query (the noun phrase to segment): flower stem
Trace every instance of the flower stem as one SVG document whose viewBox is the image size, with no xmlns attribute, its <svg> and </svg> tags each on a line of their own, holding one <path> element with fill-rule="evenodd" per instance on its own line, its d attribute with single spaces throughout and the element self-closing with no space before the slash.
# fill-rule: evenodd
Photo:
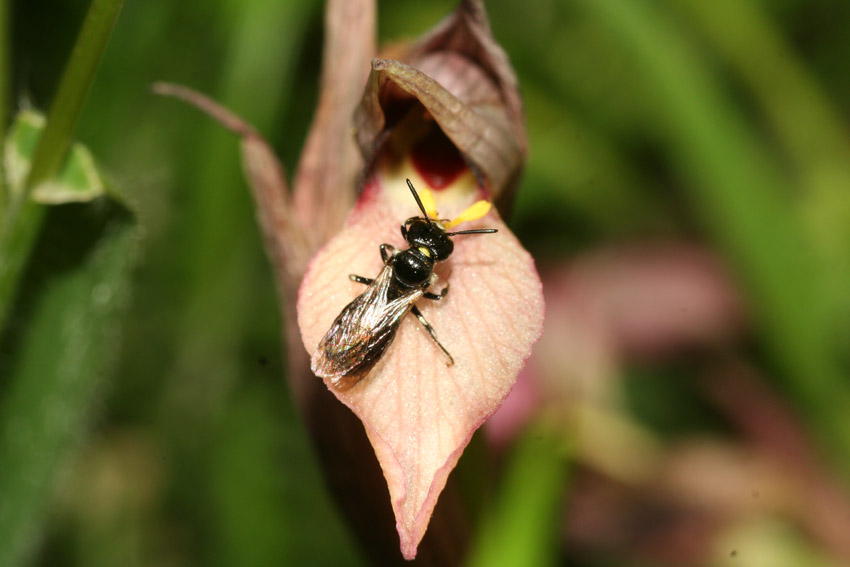
<svg viewBox="0 0 850 567">
<path fill-rule="evenodd" d="M 68 63 L 63 74 L 56 97 L 49 111 L 46 128 L 39 140 L 34 153 L 30 172 L 25 187 L 24 199 L 31 189 L 47 179 L 57 171 L 71 142 L 73 130 L 92 83 L 123 0 L 93 0 L 85 19 Z"/>
<path fill-rule="evenodd" d="M 5 0 L 0 0 L 0 143 L 5 138 L 8 119 L 9 105 L 9 2 Z M 0 159 L 0 224 L 4 217 L 9 196 L 6 187 L 6 173 L 4 169 L 4 160 Z M 2 146 L 0 146 L 0 157 L 2 157 Z"/>
<path fill-rule="evenodd" d="M 0 144 L 5 139 L 5 135 L 8 124 L 9 80 L 9 34 L 8 17 L 9 11 L 8 0 L 0 0 Z M 8 190 L 6 181 L 4 160 L 0 159 L 0 230 L 1 229 L 8 201 Z M 2 157 L 2 146 L 0 146 L 0 158 Z"/>
<path fill-rule="evenodd" d="M 57 173 L 72 140 L 72 133 L 89 90 L 123 0 L 93 0 L 85 19 L 58 88 L 57 93 L 49 112 L 47 123 L 32 155 L 29 173 L 21 191 L 8 199 L 0 210 L 0 255 L 4 259 L 0 264 L 0 325 L 3 323 L 34 242 L 39 233 L 44 215 L 40 205 L 29 200 L 31 190 Z M 5 125 L 4 64 L 0 62 L 0 111 L 0 123 Z M 0 0 L 0 27 L 5 30 L 5 0 Z M 0 31 L 0 45 L 5 46 L 3 31 Z M 5 61 L 3 47 L 0 47 L 0 61 Z"/>
</svg>

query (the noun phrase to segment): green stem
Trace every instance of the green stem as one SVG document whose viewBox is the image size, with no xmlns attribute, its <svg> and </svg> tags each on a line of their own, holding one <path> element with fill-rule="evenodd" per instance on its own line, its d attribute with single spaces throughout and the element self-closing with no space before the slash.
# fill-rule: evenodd
<svg viewBox="0 0 850 567">
<path fill-rule="evenodd" d="M 8 224 L 2 226 L 3 232 L 0 236 L 0 253 L 4 256 L 0 260 L 0 329 L 3 328 L 17 290 L 18 283 L 23 276 L 29 254 L 40 231 L 45 214 L 45 206 L 27 199 L 12 218 L 8 219 Z"/>
<path fill-rule="evenodd" d="M 23 197 L 24 199 L 32 189 L 56 173 L 72 140 L 73 131 L 85 100 L 93 81 L 115 21 L 124 0 L 93 0 L 85 19 L 68 63 L 63 74 L 55 99 L 50 109 L 45 129 L 39 140 L 35 150 Z"/>
<path fill-rule="evenodd" d="M 85 19 L 59 85 L 56 97 L 50 109 L 47 122 L 34 151 L 28 176 L 20 195 L 10 199 L 0 223 L 0 327 L 4 323 L 35 239 L 39 231 L 44 214 L 35 210 L 43 206 L 34 204 L 28 197 L 32 189 L 57 173 L 70 145 L 74 128 L 89 90 L 123 0 L 93 0 Z"/>
<path fill-rule="evenodd" d="M 0 231 L 1 233 L 9 199 L 5 173 L 5 164 L 3 158 L 3 148 L 2 144 L 5 139 L 8 124 L 9 84 L 10 71 L 9 66 L 9 34 L 8 17 L 9 11 L 8 0 L 0 0 Z"/>
</svg>

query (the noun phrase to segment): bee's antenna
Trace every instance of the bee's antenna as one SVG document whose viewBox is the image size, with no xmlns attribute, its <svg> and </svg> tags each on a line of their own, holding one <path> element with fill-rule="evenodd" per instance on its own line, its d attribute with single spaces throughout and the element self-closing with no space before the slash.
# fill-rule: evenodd
<svg viewBox="0 0 850 567">
<path fill-rule="evenodd" d="M 417 193 L 412 183 L 409 178 L 406 181 L 409 188 L 413 196 L 416 201 L 419 208 L 423 214 L 423 217 L 431 222 L 434 222 L 429 217 L 420 198 Z"/>
<path fill-rule="evenodd" d="M 467 234 L 476 234 L 491 233 L 495 233 L 499 231 L 496 229 L 471 229 L 468 230 L 453 232 L 446 233 L 447 236 L 451 236 Z"/>
</svg>

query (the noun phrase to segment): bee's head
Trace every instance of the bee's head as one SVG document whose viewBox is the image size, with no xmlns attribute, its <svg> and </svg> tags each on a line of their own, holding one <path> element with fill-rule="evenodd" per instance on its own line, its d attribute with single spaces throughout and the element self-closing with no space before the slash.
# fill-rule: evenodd
<svg viewBox="0 0 850 567">
<path fill-rule="evenodd" d="M 463 222 L 475 220 L 484 216 L 490 210 L 490 203 L 482 200 L 475 203 L 453 220 L 443 219 L 438 219 L 433 197 L 427 189 L 423 191 L 421 199 L 408 178 L 407 183 L 414 198 L 423 216 L 409 218 L 402 227 L 402 235 L 411 248 L 426 248 L 430 251 L 433 261 L 444 261 L 452 254 L 454 247 L 452 236 L 460 234 L 470 234 L 491 233 L 498 232 L 494 229 L 475 229 L 463 231 L 447 232 L 453 227 Z"/>
<path fill-rule="evenodd" d="M 432 253 L 435 261 L 444 261 L 450 256 L 454 249 L 454 245 L 452 239 L 441 225 L 436 222 L 420 217 L 414 217 L 405 222 L 406 231 L 405 238 L 408 244 L 412 247 L 427 247 Z"/>
</svg>

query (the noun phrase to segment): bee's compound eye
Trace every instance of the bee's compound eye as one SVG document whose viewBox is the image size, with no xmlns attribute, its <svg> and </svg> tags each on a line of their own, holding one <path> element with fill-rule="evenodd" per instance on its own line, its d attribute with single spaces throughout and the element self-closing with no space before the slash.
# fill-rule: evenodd
<svg viewBox="0 0 850 567">
<path fill-rule="evenodd" d="M 433 271 L 433 259 L 414 249 L 409 249 L 400 253 L 395 257 L 393 265 L 395 276 L 401 283 L 410 287 L 418 287 L 428 282 Z"/>
</svg>

